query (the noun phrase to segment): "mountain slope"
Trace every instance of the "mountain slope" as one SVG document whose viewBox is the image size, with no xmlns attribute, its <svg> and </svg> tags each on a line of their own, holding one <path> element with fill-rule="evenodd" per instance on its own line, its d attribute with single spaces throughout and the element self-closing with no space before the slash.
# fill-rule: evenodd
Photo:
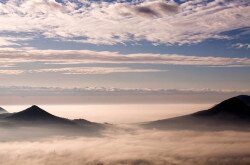
<svg viewBox="0 0 250 165">
<path fill-rule="evenodd" d="M 240 95 L 236 97 L 239 99 L 247 105 L 250 106 L 250 97 L 246 95 Z"/>
<path fill-rule="evenodd" d="M 58 117 L 47 112 L 39 107 L 35 105 L 32 106 L 24 110 L 17 113 L 5 115 L 5 117 L 0 118 L 0 119 L 13 123 L 18 123 L 18 125 L 33 126 L 37 127 L 47 125 L 56 125 L 62 128 L 66 128 L 63 126 L 68 126 L 76 128 L 88 128 L 88 129 L 92 128 L 99 129 L 104 127 L 103 124 L 91 122 L 87 120 L 83 119 L 79 119 L 71 120 L 59 117 Z"/>
<path fill-rule="evenodd" d="M 11 113 L 2 114 L 2 118 L 0 115 L 0 129 L 5 129 L 5 132 L 9 132 L 11 135 L 15 135 L 12 139 L 17 139 L 38 138 L 52 136 L 99 136 L 101 131 L 107 127 L 104 124 L 94 123 L 83 119 L 71 120 L 55 116 L 49 113 L 35 105 L 34 105 L 24 110 L 16 113 L 11 114 Z"/>
<path fill-rule="evenodd" d="M 216 105 L 212 108 L 207 110 L 201 111 L 188 115 L 173 118 L 154 121 L 142 124 L 142 126 L 149 128 L 165 129 L 180 130 L 184 129 L 191 130 L 250 130 L 249 126 L 250 122 L 250 108 L 245 101 L 242 101 L 242 96 L 237 96 L 224 101 Z M 245 100 L 249 99 L 249 96 L 244 96 Z"/>
<path fill-rule="evenodd" d="M 4 113 L 8 113 L 6 110 L 0 107 L 0 114 Z"/>
<path fill-rule="evenodd" d="M 41 124 L 60 124 L 73 125 L 75 124 L 71 121 L 67 119 L 61 118 L 53 115 L 49 113 L 35 105 L 32 106 L 22 111 L 17 113 L 15 113 L 5 118 L 7 120 L 18 122 L 34 123 Z"/>
<path fill-rule="evenodd" d="M 208 110 L 202 111 L 192 114 L 193 116 L 202 117 L 216 117 L 223 120 L 224 119 L 232 118 L 236 119 L 236 118 L 244 120 L 245 119 L 250 119 L 250 107 L 244 102 L 240 99 L 242 97 L 240 96 L 236 97 L 234 97 L 224 101 L 219 104 Z M 247 96 L 243 97 L 246 98 L 246 97 Z"/>
</svg>

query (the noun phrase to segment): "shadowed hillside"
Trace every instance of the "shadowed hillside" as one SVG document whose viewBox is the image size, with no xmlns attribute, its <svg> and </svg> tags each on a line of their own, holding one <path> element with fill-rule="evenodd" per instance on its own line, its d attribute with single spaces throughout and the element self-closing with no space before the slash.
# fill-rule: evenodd
<svg viewBox="0 0 250 165">
<path fill-rule="evenodd" d="M 4 113 L 8 113 L 6 110 L 0 107 L 0 114 Z"/>
<path fill-rule="evenodd" d="M 239 97 L 234 97 L 224 101 L 219 104 L 208 110 L 202 111 L 192 114 L 193 116 L 202 117 L 213 117 L 220 118 L 221 120 L 229 118 L 228 119 L 236 118 L 234 119 L 240 119 L 245 120 L 243 119 L 249 120 L 250 118 L 250 107 L 243 101 L 240 99 L 246 99 L 246 100 L 250 97 L 248 96 L 237 96 Z"/>
<path fill-rule="evenodd" d="M 141 125 L 148 128 L 166 129 L 183 130 L 181 129 L 194 130 L 232 130 L 250 130 L 249 126 L 250 122 L 250 108 L 248 105 L 250 96 L 242 95 L 240 96 L 234 97 L 224 101 L 207 110 L 201 111 L 188 115 L 167 119 L 149 122 Z"/>
<path fill-rule="evenodd" d="M 58 117 L 51 114 L 47 112 L 39 107 L 35 105 L 34 105 L 29 108 L 27 108 L 27 109 L 17 113 L 15 113 L 5 118 L 7 120 L 11 120 L 11 121 L 28 123 L 47 124 L 59 124 L 72 125 L 76 125 L 75 123 L 67 119 Z"/>
<path fill-rule="evenodd" d="M 88 120 L 83 119 L 71 120 L 55 116 L 49 113 L 37 106 L 34 105 L 24 110 L 16 113 L 5 113 L 0 115 L 0 128 L 12 135 L 5 138 L 23 139 L 28 138 L 40 137 L 44 137 L 54 135 L 60 135 L 64 136 L 65 135 L 69 136 L 74 135 L 72 136 L 83 135 L 98 135 L 101 130 L 105 129 L 105 125 L 88 121 Z"/>
</svg>

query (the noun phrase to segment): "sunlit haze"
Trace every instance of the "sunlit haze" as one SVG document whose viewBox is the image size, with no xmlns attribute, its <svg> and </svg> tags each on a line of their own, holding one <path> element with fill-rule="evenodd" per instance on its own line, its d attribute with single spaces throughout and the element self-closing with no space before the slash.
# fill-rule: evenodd
<svg viewBox="0 0 250 165">
<path fill-rule="evenodd" d="M 123 123 L 131 123 L 151 121 L 161 119 L 179 116 L 184 115 L 195 112 L 201 110 L 210 108 L 213 105 L 209 104 L 151 104 L 147 105 L 143 104 L 115 104 L 111 105 L 107 104 L 103 104 L 99 105 L 41 105 L 42 108 L 55 115 L 63 117 L 72 119 L 83 118 L 93 121 L 98 122 L 107 122 L 120 124 Z M 20 106 L 2 106 L 10 112 L 17 112 L 26 109 L 31 105 L 24 105 Z"/>
</svg>

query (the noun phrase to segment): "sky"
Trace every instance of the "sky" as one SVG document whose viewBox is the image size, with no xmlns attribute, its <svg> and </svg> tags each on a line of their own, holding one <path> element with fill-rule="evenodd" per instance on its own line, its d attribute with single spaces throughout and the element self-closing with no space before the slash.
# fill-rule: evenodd
<svg viewBox="0 0 250 165">
<path fill-rule="evenodd" d="M 145 103 L 213 102 L 241 94 L 250 94 L 250 0 L 100 0 L 0 0 L 0 104 L 11 104 L 54 103 L 58 104 L 69 103 L 136 103 L 140 102 Z"/>
</svg>

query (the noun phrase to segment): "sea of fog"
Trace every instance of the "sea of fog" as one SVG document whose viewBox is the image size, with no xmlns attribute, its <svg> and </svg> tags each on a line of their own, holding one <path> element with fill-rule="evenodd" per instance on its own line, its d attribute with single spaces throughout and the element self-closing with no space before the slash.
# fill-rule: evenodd
<svg viewBox="0 0 250 165">
<path fill-rule="evenodd" d="M 213 104 L 103 104 L 89 105 L 86 104 L 82 105 L 38 105 L 43 109 L 53 114 L 58 116 L 67 118 L 72 119 L 84 118 L 84 119 L 96 122 L 120 123 L 133 123 L 149 121 L 162 119 L 174 117 L 192 113 L 200 110 L 204 110 L 210 108 Z M 31 105 L 10 105 L 6 106 L 1 106 L 10 112 L 17 112 L 25 109 Z"/>
<path fill-rule="evenodd" d="M 39 105 L 49 112 L 56 115 L 69 118 L 84 118 L 92 121 L 103 122 L 120 123 L 118 124 L 113 124 L 96 135 L 88 136 L 84 134 L 80 135 L 68 136 L 67 134 L 52 136 L 37 136 L 37 132 L 42 135 L 44 133 L 38 128 L 31 129 L 25 128 L 12 129 L 0 128 L 0 165 L 77 165 L 250 165 L 250 132 L 234 131 L 216 131 L 174 130 L 168 130 L 146 129 L 134 124 L 120 124 L 122 123 L 131 123 L 147 121 L 173 117 L 191 113 L 203 109 L 207 109 L 213 105 L 200 104 L 202 105 L 192 104 L 140 105 L 120 105 Z M 11 112 L 16 112 L 24 109 L 29 106 L 2 106 Z"/>
<path fill-rule="evenodd" d="M 139 128 L 129 125 L 119 125 L 106 130 L 102 134 L 102 136 L 94 136 L 90 137 L 80 136 L 71 137 L 63 136 L 57 137 L 37 138 L 32 140 L 26 139 L 20 137 L 21 140 L 10 140 L 0 141 L 0 164 L 3 165 L 87 165 L 250 165 L 250 132 L 225 131 L 213 132 L 189 131 L 170 131 L 150 130 Z M 3 133 L 0 128 L 0 140 Z M 32 132 L 27 132 L 28 136 L 32 136 Z"/>
</svg>

